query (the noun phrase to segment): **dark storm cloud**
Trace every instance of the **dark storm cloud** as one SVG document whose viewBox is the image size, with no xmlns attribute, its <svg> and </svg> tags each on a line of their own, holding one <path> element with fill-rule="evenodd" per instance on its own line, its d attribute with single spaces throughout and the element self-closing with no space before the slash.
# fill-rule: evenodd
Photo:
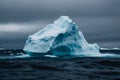
<svg viewBox="0 0 120 80">
<path fill-rule="evenodd" d="M 92 43 L 96 42 L 97 43 L 102 47 L 120 47 L 120 35 L 119 37 L 120 31 L 119 32 L 120 28 L 120 0 L 0 0 L 0 47 L 7 48 L 23 48 L 25 41 L 27 38 L 27 36 L 36 32 L 42 28 L 46 25 L 53 22 L 55 20 L 60 16 L 62 15 L 66 15 L 71 17 L 76 23 L 79 27 L 79 28 L 83 33 L 88 42 Z"/>
<path fill-rule="evenodd" d="M 31 0 L 0 0 L 0 22 L 5 22 L 14 21 L 12 22 L 18 21 L 16 22 L 23 21 L 29 21 L 39 19 L 46 19 L 60 16 L 61 15 L 68 15 L 72 17 L 120 17 L 120 9 L 119 11 L 120 4 L 119 6 L 120 1 L 118 0 L 86 0 L 33 0 L 35 1 Z"/>
<path fill-rule="evenodd" d="M 25 40 L 27 37 L 28 36 L 23 33 L 17 32 L 18 33 L 14 32 L 4 32 L 0 34 L 0 47 L 5 48 L 7 48 L 14 49 L 23 47 L 23 44 L 25 44 Z M 3 36 L 3 34 L 4 34 L 4 35 Z"/>
</svg>

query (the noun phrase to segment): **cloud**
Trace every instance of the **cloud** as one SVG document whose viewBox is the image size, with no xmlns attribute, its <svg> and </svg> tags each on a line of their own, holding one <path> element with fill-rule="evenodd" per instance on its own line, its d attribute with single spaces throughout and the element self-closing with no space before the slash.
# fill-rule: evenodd
<svg viewBox="0 0 120 80">
<path fill-rule="evenodd" d="M 14 22 L 4 23 L 0 23 L 0 32 L 29 32 L 43 28 L 43 27 L 49 23 L 51 23 L 47 20 L 38 20 L 40 21 L 30 22 L 24 22 L 18 23 Z"/>
<path fill-rule="evenodd" d="M 120 4 L 119 6 L 120 2 L 119 0 L 101 0 L 33 0 L 22 0 L 18 1 L 14 0 L 0 0 L 0 22 L 17 22 L 32 21 L 40 19 L 56 18 L 61 15 L 67 15 L 73 17 L 107 17 L 105 16 L 112 17 L 120 17 L 120 9 L 119 11 Z"/>
<path fill-rule="evenodd" d="M 9 48 L 22 48 L 24 45 L 24 43 L 27 38 L 27 36 L 32 34 L 36 32 L 48 24 L 51 23 L 62 15 L 66 15 L 71 17 L 69 18 L 72 18 L 79 27 L 79 28 L 83 33 L 88 42 L 93 43 L 95 42 L 102 46 L 108 47 L 112 47 L 115 46 L 120 47 L 117 43 L 120 42 L 119 36 L 120 32 L 120 23 L 120 0 L 33 0 L 0 0 L 0 47 Z M 9 44 L 9 46 L 6 45 Z"/>
</svg>

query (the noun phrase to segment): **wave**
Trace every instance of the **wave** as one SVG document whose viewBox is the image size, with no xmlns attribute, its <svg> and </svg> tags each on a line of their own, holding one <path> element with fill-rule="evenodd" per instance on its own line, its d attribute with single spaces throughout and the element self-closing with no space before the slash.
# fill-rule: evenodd
<svg viewBox="0 0 120 80">
<path fill-rule="evenodd" d="M 120 58 L 120 54 L 110 53 L 86 53 L 79 55 L 74 56 L 76 55 L 73 56 L 59 56 L 51 55 L 37 56 L 31 56 L 27 54 L 24 54 L 24 53 L 20 55 L 13 55 L 15 54 L 10 55 L 12 54 L 3 56 L 1 54 L 0 59 L 0 60 L 5 59 L 19 59 L 32 58 L 49 58 L 62 59 L 68 59 L 75 58 L 88 57 L 92 57 L 90 58 L 94 57 L 105 58 Z"/>
</svg>

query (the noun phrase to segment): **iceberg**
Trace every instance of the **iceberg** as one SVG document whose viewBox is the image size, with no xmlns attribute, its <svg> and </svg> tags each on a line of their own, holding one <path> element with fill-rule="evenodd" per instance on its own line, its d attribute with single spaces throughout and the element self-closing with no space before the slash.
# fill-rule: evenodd
<svg viewBox="0 0 120 80">
<path fill-rule="evenodd" d="M 91 55 L 91 53 L 95 53 L 99 53 L 99 47 L 96 43 L 94 44 L 88 44 L 88 43 L 84 37 L 82 32 L 79 30 L 77 25 L 67 16 L 61 16 L 61 17 L 57 19 L 57 20 L 52 23 L 54 24 L 49 24 L 45 27 L 36 33 L 32 35 L 29 35 L 28 39 L 27 40 L 23 50 L 31 56 L 51 55 L 60 56 L 71 56 L 82 55 L 86 54 Z M 96 54 L 92 54 L 94 55 Z"/>
</svg>

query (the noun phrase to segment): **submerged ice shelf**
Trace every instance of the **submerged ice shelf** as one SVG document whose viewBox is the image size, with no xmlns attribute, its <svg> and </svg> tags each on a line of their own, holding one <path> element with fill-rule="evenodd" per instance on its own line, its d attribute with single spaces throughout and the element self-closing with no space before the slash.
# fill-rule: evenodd
<svg viewBox="0 0 120 80">
<path fill-rule="evenodd" d="M 53 22 L 55 23 L 51 24 L 50 24 L 46 26 L 46 27 L 34 34 L 29 36 L 27 41 L 26 42 L 26 43 L 23 50 L 28 53 L 28 54 L 32 56 L 45 55 L 54 55 L 58 56 L 71 55 L 97 55 L 101 54 L 99 52 L 99 46 L 96 44 L 88 44 L 88 43 L 84 37 L 81 31 L 79 30 L 77 25 L 67 16 L 61 16 L 60 18 Z"/>
</svg>

